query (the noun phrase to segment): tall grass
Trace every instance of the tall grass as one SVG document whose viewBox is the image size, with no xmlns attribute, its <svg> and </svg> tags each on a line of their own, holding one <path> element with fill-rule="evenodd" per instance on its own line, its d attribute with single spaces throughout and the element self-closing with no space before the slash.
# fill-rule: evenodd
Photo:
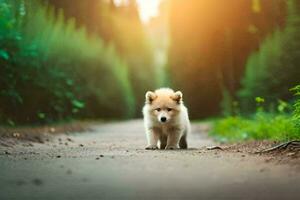
<svg viewBox="0 0 300 200">
<path fill-rule="evenodd" d="M 0 64 L 4 66 L 0 70 L 5 76 L 0 77 L 0 109 L 1 113 L 0 118 L 1 122 L 42 122 L 77 117 L 93 117 L 124 118 L 132 116 L 135 103 L 133 97 L 126 64 L 119 58 L 112 45 L 105 46 L 101 38 L 87 34 L 84 28 L 76 29 L 74 20 L 65 20 L 62 10 L 56 14 L 53 9 L 42 5 L 37 1 L 26 1 L 18 0 L 14 1 L 0 0 L 0 7 L 1 12 L 0 25 L 1 36 L 0 41 Z"/>
</svg>

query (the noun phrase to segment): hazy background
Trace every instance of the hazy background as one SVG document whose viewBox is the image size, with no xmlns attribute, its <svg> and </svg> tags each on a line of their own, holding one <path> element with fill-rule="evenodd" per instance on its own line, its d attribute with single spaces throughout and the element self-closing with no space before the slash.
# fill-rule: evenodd
<svg viewBox="0 0 300 200">
<path fill-rule="evenodd" d="M 257 97 L 261 97 L 265 103 L 265 109 L 272 112 L 279 102 L 293 102 L 293 95 L 290 89 L 300 83 L 300 0 L 225 0 L 116 0 L 0 0 L 0 123 L 9 125 L 35 123 L 45 123 L 73 119 L 124 119 L 140 117 L 146 91 L 163 86 L 167 86 L 182 91 L 192 119 L 224 115 L 245 114 L 251 113 L 256 110 Z"/>
</svg>

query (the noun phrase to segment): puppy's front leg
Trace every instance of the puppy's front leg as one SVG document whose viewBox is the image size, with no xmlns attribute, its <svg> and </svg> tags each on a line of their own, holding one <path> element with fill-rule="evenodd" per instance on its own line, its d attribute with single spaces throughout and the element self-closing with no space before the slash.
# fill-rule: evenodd
<svg viewBox="0 0 300 200">
<path fill-rule="evenodd" d="M 159 139 L 160 143 L 160 149 L 165 149 L 165 148 L 167 144 L 167 137 L 165 135 L 161 135 Z"/>
<path fill-rule="evenodd" d="M 153 150 L 158 149 L 158 148 L 157 144 L 159 139 L 159 135 L 153 130 L 149 129 L 151 130 L 147 130 L 146 134 L 147 134 L 148 145 L 147 146 L 145 149 L 148 150 Z"/>
<path fill-rule="evenodd" d="M 166 145 L 165 149 L 173 150 L 174 149 L 178 149 L 179 147 L 180 133 L 179 131 L 174 131 L 176 132 L 173 132 L 168 135 L 167 142 L 167 147 Z"/>
</svg>

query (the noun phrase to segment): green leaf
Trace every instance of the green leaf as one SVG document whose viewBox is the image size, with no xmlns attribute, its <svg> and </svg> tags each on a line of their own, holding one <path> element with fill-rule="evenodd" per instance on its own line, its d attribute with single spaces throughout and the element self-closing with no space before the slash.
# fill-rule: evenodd
<svg viewBox="0 0 300 200">
<path fill-rule="evenodd" d="M 265 99 L 261 97 L 256 97 L 255 100 L 257 103 L 264 103 L 265 101 Z"/>
<path fill-rule="evenodd" d="M 66 81 L 67 85 L 72 86 L 74 83 L 75 82 L 71 79 L 67 79 Z"/>
<path fill-rule="evenodd" d="M 0 49 L 0 58 L 4 58 L 2 59 L 7 60 L 9 59 L 9 54 L 5 51 Z"/>
<path fill-rule="evenodd" d="M 7 122 L 10 126 L 15 126 L 15 122 L 10 119 L 8 119 Z"/>
<path fill-rule="evenodd" d="M 72 100 L 72 105 L 77 108 L 84 108 L 85 105 L 84 102 L 76 100 Z"/>
<path fill-rule="evenodd" d="M 288 108 L 288 103 L 284 101 L 280 100 L 278 100 L 278 103 L 277 110 L 282 113 L 286 111 L 285 110 Z"/>
<path fill-rule="evenodd" d="M 38 118 L 43 119 L 45 119 L 46 115 L 45 113 L 40 112 L 36 115 L 38 115 Z"/>
</svg>

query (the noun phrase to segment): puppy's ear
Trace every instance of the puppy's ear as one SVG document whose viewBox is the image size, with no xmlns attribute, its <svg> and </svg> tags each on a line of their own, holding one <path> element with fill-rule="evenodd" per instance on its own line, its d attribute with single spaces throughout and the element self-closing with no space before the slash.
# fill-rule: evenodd
<svg viewBox="0 0 300 200">
<path fill-rule="evenodd" d="M 150 91 L 148 91 L 145 96 L 146 100 L 146 104 L 147 103 L 151 104 L 153 100 L 154 100 L 158 97 L 157 96 L 154 92 Z"/>
<path fill-rule="evenodd" d="M 171 98 L 179 104 L 183 101 L 182 100 L 183 95 L 181 91 L 178 91 L 174 93 L 171 97 Z"/>
</svg>

